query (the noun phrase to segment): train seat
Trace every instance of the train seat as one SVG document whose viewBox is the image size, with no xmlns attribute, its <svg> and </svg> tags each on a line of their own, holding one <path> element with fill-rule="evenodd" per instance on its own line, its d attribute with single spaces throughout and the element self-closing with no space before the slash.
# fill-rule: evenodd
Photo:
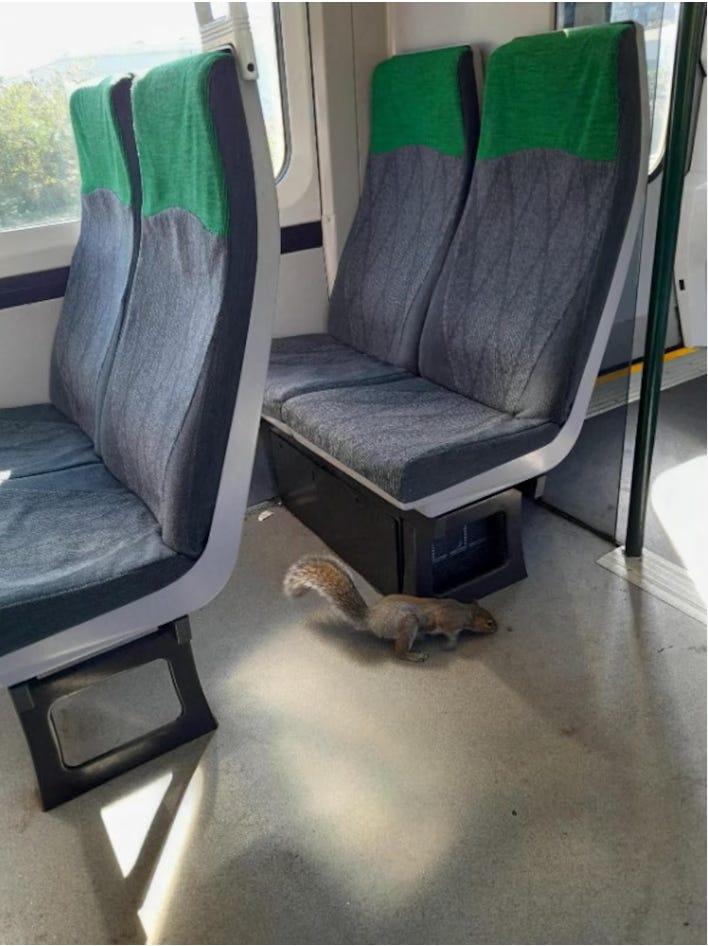
<svg viewBox="0 0 708 946">
<path fill-rule="evenodd" d="M 70 110 L 81 175 L 81 232 L 73 258 L 53 348 L 50 385 L 52 403 L 0 409 L 0 477 L 9 480 L 99 462 L 94 446 L 102 400 L 100 393 L 105 382 L 123 312 L 124 297 L 130 281 L 138 239 L 139 178 L 130 104 L 131 77 L 120 77 L 76 90 L 71 97 Z"/>
<path fill-rule="evenodd" d="M 31 462 L 32 446 L 4 443 L 3 463 L 33 473 L 0 482 L 0 680 L 10 684 L 149 632 L 207 603 L 226 581 L 235 561 L 254 451 L 274 311 L 278 234 L 274 188 L 255 83 L 239 78 L 232 54 L 215 51 L 159 66 L 132 84 L 132 109 L 142 185 L 139 253 L 133 254 L 133 224 L 127 207 L 120 241 L 105 220 L 84 219 L 54 358 L 51 390 L 56 407 L 35 408 L 37 424 L 67 423 L 66 441 L 46 435 Z M 103 86 L 102 109 L 73 110 L 80 155 L 82 134 L 97 152 L 111 104 Z M 128 174 L 124 151 L 114 146 L 96 172 Z M 114 241 L 120 252 L 113 274 L 95 272 Z M 92 315 L 100 312 L 100 342 L 94 338 Z M 119 333 L 116 328 L 125 286 L 129 286 Z M 83 189 L 95 179 L 82 160 Z M 83 197 L 88 214 L 96 192 Z M 99 201 L 102 213 L 115 195 Z"/>
<path fill-rule="evenodd" d="M 328 332 L 274 339 L 264 400 L 264 415 L 279 419 L 283 404 L 291 397 L 309 392 L 406 377 L 417 368 L 419 338 L 430 295 L 467 194 L 480 129 L 473 53 L 468 46 L 462 46 L 396 56 L 377 65 L 372 81 L 372 130 L 367 172 L 358 209 L 340 261 L 330 301 Z"/>
<path fill-rule="evenodd" d="M 520 38 L 494 51 L 487 68 L 480 140 L 469 196 L 438 280 L 422 327 L 417 378 L 394 380 L 382 384 L 303 394 L 285 401 L 281 423 L 294 437 L 397 505 L 435 516 L 545 473 L 567 453 L 578 434 L 626 278 L 641 216 L 646 175 L 646 102 L 641 73 L 643 52 L 641 28 L 627 22 Z"/>
</svg>

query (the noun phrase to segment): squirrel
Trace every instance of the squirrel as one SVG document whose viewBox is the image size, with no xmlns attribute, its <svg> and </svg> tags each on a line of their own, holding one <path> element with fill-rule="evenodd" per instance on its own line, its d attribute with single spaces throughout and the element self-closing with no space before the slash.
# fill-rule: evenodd
<svg viewBox="0 0 708 946">
<path fill-rule="evenodd" d="M 414 642 L 421 635 L 442 635 L 446 637 L 445 649 L 455 649 L 460 631 L 467 630 L 484 633 L 493 633 L 498 627 L 491 614 L 474 601 L 465 604 L 452 599 L 427 598 L 398 594 L 384 596 L 370 608 L 357 589 L 347 568 L 336 559 L 328 556 L 305 556 L 290 567 L 284 577 L 283 592 L 290 597 L 297 597 L 309 590 L 316 591 L 333 605 L 356 629 L 369 632 L 380 638 L 394 641 L 394 655 L 400 659 L 419 662 L 427 659 L 428 653 L 412 650 Z"/>
</svg>

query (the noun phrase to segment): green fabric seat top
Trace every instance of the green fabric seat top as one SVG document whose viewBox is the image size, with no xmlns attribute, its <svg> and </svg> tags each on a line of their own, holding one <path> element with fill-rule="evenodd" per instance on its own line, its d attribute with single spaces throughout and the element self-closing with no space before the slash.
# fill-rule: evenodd
<svg viewBox="0 0 708 946">
<path fill-rule="evenodd" d="M 617 158 L 619 133 L 618 57 L 620 39 L 628 29 L 627 24 L 614 23 L 599 27 L 587 27 L 521 38 L 499 48 L 490 60 L 486 78 L 487 100 L 478 156 L 482 159 L 493 159 L 516 151 L 540 148 L 565 151 L 590 160 L 613 161 Z"/>
<path fill-rule="evenodd" d="M 127 76 L 117 80 L 105 79 L 93 85 L 80 88 L 73 93 L 70 100 L 70 112 L 80 170 L 82 194 L 89 194 L 97 190 L 111 190 L 124 205 L 131 205 L 134 197 L 134 188 L 128 164 L 128 153 L 123 137 L 124 132 L 119 123 L 117 109 L 123 109 L 128 103 L 123 94 L 129 91 L 131 80 Z M 132 140 L 129 146 L 134 147 Z"/>
<path fill-rule="evenodd" d="M 467 148 L 464 107 L 472 104 L 462 100 L 459 69 L 472 69 L 468 54 L 463 66 L 460 60 L 463 53 L 470 53 L 467 47 L 456 46 L 395 56 L 380 63 L 373 72 L 371 94 L 371 155 L 382 154 L 404 147 L 427 147 L 444 154 L 463 158 Z"/>
<path fill-rule="evenodd" d="M 183 209 L 197 217 L 205 229 L 216 236 L 226 237 L 229 224 L 229 208 L 223 164 L 219 152 L 213 118 L 209 104 L 210 84 L 215 65 L 226 60 L 226 53 L 215 52 L 190 57 L 155 69 L 134 85 L 133 98 L 137 142 L 143 181 L 142 216 L 148 218 L 166 210 Z"/>
</svg>

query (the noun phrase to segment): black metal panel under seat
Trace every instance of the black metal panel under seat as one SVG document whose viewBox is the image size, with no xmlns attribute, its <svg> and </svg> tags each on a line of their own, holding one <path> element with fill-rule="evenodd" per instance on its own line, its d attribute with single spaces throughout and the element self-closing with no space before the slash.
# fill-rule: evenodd
<svg viewBox="0 0 708 946">
<path fill-rule="evenodd" d="M 427 518 L 416 512 L 399 510 L 283 433 L 268 428 L 270 458 L 282 501 L 294 515 L 321 538 L 345 561 L 383 594 L 400 593 L 457 598 L 462 601 L 480 597 L 526 577 L 521 540 L 521 492 L 512 489 L 432 519 Z"/>
<path fill-rule="evenodd" d="M 451 597 L 464 602 L 480 598 L 526 577 L 521 537 L 521 493 L 515 489 L 501 493 L 432 519 L 418 515 L 410 516 L 403 520 L 403 556 L 404 568 L 401 592 L 423 596 Z"/>
<path fill-rule="evenodd" d="M 217 725 L 204 695 L 193 659 L 189 621 L 185 617 L 160 627 L 156 632 L 46 677 L 33 679 L 11 687 L 10 692 L 32 756 L 43 807 L 48 810 L 170 750 L 216 729 Z M 52 719 L 51 710 L 57 701 L 124 671 L 158 660 L 166 660 L 181 707 L 181 714 L 171 722 L 85 762 L 69 766 L 63 756 L 60 740 Z"/>
<path fill-rule="evenodd" d="M 280 497 L 291 512 L 329 545 L 332 550 L 385 594 L 399 592 L 401 579 L 396 551 L 400 541 L 400 523 L 393 508 L 388 506 L 371 494 L 367 495 L 352 480 L 346 481 L 318 459 L 279 435 L 274 434 L 271 441 L 271 455 Z"/>
</svg>

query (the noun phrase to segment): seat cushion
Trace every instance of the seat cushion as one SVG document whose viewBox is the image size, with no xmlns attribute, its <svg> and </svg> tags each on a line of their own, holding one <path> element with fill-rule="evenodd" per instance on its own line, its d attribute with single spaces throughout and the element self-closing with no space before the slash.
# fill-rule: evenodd
<svg viewBox="0 0 708 946">
<path fill-rule="evenodd" d="M 398 501 L 410 502 L 444 489 L 549 443 L 558 431 L 557 426 L 537 420 L 514 418 L 420 378 L 412 378 L 377 385 L 308 394 L 287 401 L 283 408 L 283 419 L 288 426 L 344 465 L 373 483 Z"/>
<path fill-rule="evenodd" d="M 81 429 L 51 404 L 40 404 L 0 410 L 0 482 L 99 462 L 91 441 Z"/>
<path fill-rule="evenodd" d="M 58 472 L 0 482 L 0 656 L 148 594 L 176 579 L 193 565 L 193 561 L 174 552 L 162 542 L 158 523 L 144 504 L 108 473 L 101 462 Z"/>
<path fill-rule="evenodd" d="M 283 403 L 290 398 L 307 393 L 362 384 L 376 383 L 409 376 L 404 370 L 362 353 L 326 334 L 308 334 L 277 339 L 273 341 L 264 398 L 263 412 L 267 416 L 280 420 Z"/>
</svg>

